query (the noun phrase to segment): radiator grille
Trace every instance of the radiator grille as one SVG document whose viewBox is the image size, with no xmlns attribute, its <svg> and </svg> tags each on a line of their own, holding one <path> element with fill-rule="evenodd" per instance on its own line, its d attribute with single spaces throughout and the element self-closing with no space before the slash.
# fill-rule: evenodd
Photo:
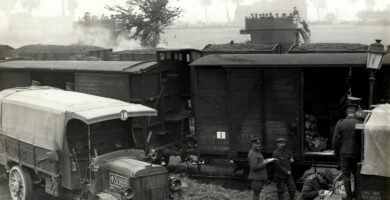
<svg viewBox="0 0 390 200">
<path fill-rule="evenodd" d="M 131 186 L 135 191 L 135 196 L 134 200 L 160 200 L 165 198 L 168 197 L 168 174 L 166 173 L 162 173 L 158 174 L 155 174 L 146 176 L 131 178 L 130 184 Z"/>
</svg>

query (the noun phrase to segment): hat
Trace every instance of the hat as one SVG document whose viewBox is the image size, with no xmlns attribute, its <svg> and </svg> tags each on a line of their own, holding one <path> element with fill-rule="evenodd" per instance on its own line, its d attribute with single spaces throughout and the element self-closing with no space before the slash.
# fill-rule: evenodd
<svg viewBox="0 0 390 200">
<path fill-rule="evenodd" d="M 334 179 L 334 175 L 333 174 L 329 169 L 325 169 L 325 170 L 319 172 L 323 177 L 331 183 L 332 183 Z"/>
<path fill-rule="evenodd" d="M 348 96 L 347 99 L 347 103 L 358 104 L 359 104 L 362 99 L 362 98 L 350 96 Z"/>
<path fill-rule="evenodd" d="M 348 96 L 345 103 L 344 108 L 352 107 L 359 108 L 360 102 L 362 99 L 362 98 L 350 96 Z"/>
<path fill-rule="evenodd" d="M 278 138 L 276 141 L 277 143 L 282 142 L 286 142 L 288 140 L 286 138 L 280 137 L 282 138 Z"/>
<path fill-rule="evenodd" d="M 252 138 L 251 141 L 253 143 L 261 143 L 261 138 L 257 137 L 258 138 Z"/>
</svg>

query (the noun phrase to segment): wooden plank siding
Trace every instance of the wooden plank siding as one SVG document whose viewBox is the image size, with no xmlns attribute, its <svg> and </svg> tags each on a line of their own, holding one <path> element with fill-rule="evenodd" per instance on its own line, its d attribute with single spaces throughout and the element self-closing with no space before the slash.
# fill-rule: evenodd
<svg viewBox="0 0 390 200">
<path fill-rule="evenodd" d="M 229 129 L 226 117 L 226 73 L 223 69 L 217 68 L 212 69 L 199 69 L 195 70 L 196 85 L 194 87 L 194 102 L 196 120 L 196 129 L 198 140 L 198 148 L 201 154 L 225 155 L 229 149 L 229 140 L 230 136 L 228 130 Z M 226 132 L 226 139 L 217 139 L 217 132 L 219 131 Z"/>
<path fill-rule="evenodd" d="M 235 137 L 236 144 L 232 144 L 237 152 L 247 152 L 251 146 L 250 139 L 256 137 L 260 137 L 264 134 L 262 132 L 261 105 L 263 102 L 264 97 L 261 93 L 261 85 L 264 83 L 262 79 L 263 78 L 262 71 L 257 69 L 253 70 L 243 69 L 232 69 L 231 90 L 231 96 L 232 106 L 231 110 L 232 122 L 232 133 Z"/>
<path fill-rule="evenodd" d="M 264 152 L 268 153 L 272 153 L 276 146 L 275 140 L 279 137 L 284 137 L 288 139 L 290 147 L 297 147 L 300 143 L 298 136 L 297 138 L 298 130 L 297 128 L 295 132 L 290 130 L 290 126 L 294 123 L 298 126 L 299 114 L 299 80 L 300 73 L 298 69 L 278 69 L 274 70 L 265 70 L 265 82 L 266 86 L 265 95 L 265 101 L 266 132 L 264 144 Z M 299 148 L 290 148 L 294 150 Z"/>
<path fill-rule="evenodd" d="M 30 72 L 17 71 L 0 71 L 0 90 L 16 87 L 31 86 L 31 76 Z"/>
<path fill-rule="evenodd" d="M 227 155 L 231 156 L 232 151 L 236 152 L 236 155 L 243 155 L 250 149 L 251 145 L 250 140 L 255 137 L 263 137 L 264 153 L 272 153 L 276 146 L 275 140 L 280 137 L 284 137 L 290 140 L 289 145 L 293 146 L 300 145 L 297 135 L 298 131 L 300 88 L 299 90 L 300 73 L 298 69 L 280 69 L 242 68 L 233 68 L 226 70 L 219 68 L 195 68 L 194 72 L 196 80 L 194 88 L 195 102 L 196 130 L 198 138 L 199 150 L 201 154 L 217 155 Z M 226 131 L 226 139 L 217 139 L 217 131 Z M 290 127 L 293 123 L 298 127 L 294 132 Z"/>
<path fill-rule="evenodd" d="M 129 100 L 129 80 L 128 75 L 124 74 L 112 74 L 90 73 L 75 73 L 75 89 L 77 92 L 81 92 L 89 94 L 112 98 L 128 102 Z"/>
</svg>

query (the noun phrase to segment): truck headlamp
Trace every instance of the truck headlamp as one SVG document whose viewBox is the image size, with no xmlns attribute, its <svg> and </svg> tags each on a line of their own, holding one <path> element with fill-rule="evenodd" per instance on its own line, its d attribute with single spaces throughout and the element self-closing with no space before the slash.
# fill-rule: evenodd
<svg viewBox="0 0 390 200">
<path fill-rule="evenodd" d="M 124 189 L 121 193 L 121 199 L 124 200 L 132 200 L 134 196 L 134 192 L 132 188 L 128 188 Z"/>
<path fill-rule="evenodd" d="M 182 183 L 180 179 L 174 177 L 170 177 L 169 180 L 169 188 L 170 190 L 175 192 L 181 189 Z"/>
</svg>

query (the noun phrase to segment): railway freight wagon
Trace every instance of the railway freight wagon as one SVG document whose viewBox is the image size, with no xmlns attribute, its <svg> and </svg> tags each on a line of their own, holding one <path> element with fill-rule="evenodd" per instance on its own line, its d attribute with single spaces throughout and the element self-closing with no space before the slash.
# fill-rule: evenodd
<svg viewBox="0 0 390 200">
<path fill-rule="evenodd" d="M 338 120 L 344 117 L 342 107 L 347 94 L 363 98 L 362 106 L 366 108 L 369 91 L 368 86 L 369 73 L 366 67 L 366 53 L 306 53 L 304 54 L 222 54 L 208 55 L 190 64 L 191 68 L 193 99 L 198 147 L 198 156 L 205 158 L 226 158 L 238 161 L 245 161 L 247 153 L 251 146 L 250 139 L 256 137 L 262 137 L 264 155 L 269 156 L 277 146 L 275 140 L 279 137 L 287 137 L 289 147 L 293 152 L 296 160 L 295 164 L 334 164 L 336 159 L 331 147 L 331 143 L 334 127 Z M 378 72 L 379 85 L 388 81 L 390 73 L 385 68 Z M 315 146 L 316 142 L 308 139 L 313 133 L 321 146 Z M 387 92 L 377 91 L 377 99 L 384 97 Z M 385 90 L 384 86 L 377 89 Z"/>
<path fill-rule="evenodd" d="M 147 139 L 149 139 L 149 148 L 154 148 L 180 141 L 183 136 L 189 132 L 188 121 L 191 112 L 189 110 L 189 72 L 188 63 L 201 56 L 200 52 L 193 50 L 164 50 L 157 54 L 159 62 L 153 61 L 37 61 L 8 61 L 0 63 L 0 89 L 5 89 L 13 87 L 30 86 L 32 82 L 55 87 L 106 97 L 117 99 L 128 102 L 140 103 L 156 109 L 160 112 L 157 117 L 150 117 L 146 121 L 136 120 L 134 127 L 134 139 L 138 148 L 147 148 Z M 142 134 L 145 130 L 149 135 Z"/>
</svg>

